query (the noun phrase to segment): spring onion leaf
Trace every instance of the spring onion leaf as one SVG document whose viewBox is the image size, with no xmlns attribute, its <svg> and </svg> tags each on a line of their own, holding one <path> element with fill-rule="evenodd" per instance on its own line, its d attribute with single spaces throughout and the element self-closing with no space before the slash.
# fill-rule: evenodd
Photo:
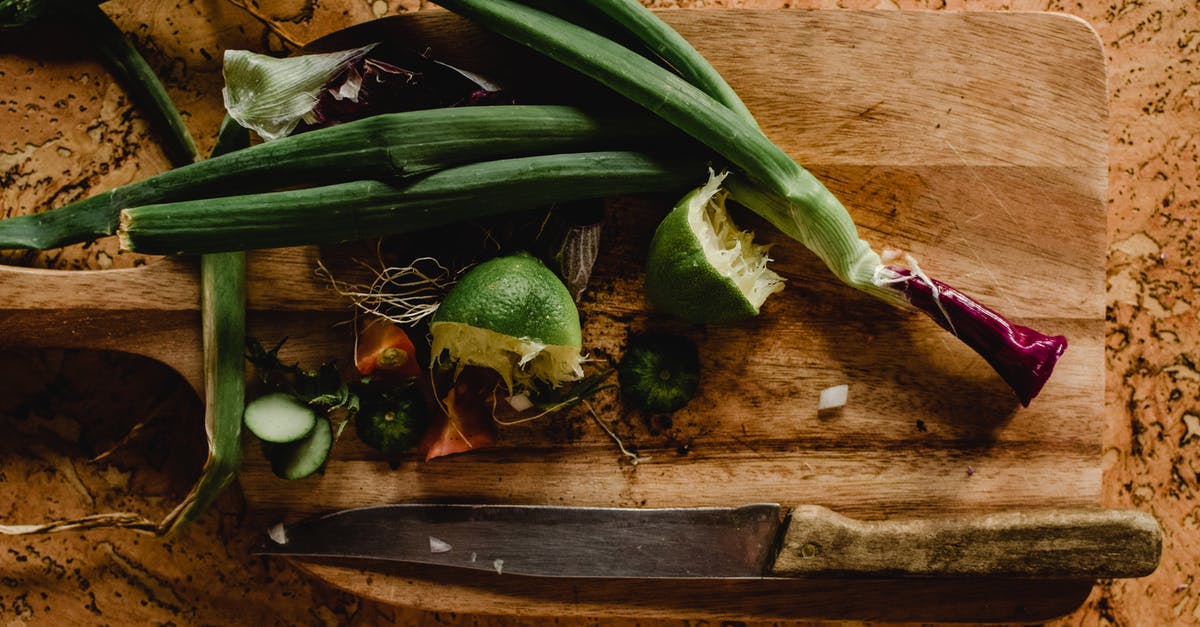
<svg viewBox="0 0 1200 627">
<path fill-rule="evenodd" d="M 171 534 L 203 514 L 235 477 L 242 459 L 242 415 L 245 404 L 245 371 L 242 350 L 246 337 L 245 323 L 246 301 L 245 278 L 245 253 L 240 251 L 203 255 L 200 262 L 202 332 L 205 393 L 205 428 L 209 452 L 199 479 L 182 502 L 167 518 L 163 524 Z M 240 149 L 249 143 L 248 132 L 229 118 L 225 118 L 213 154 Z"/>
<path fill-rule="evenodd" d="M 0 248 L 52 248 L 114 234 L 121 209 L 133 206 L 275 190 L 282 187 L 300 187 L 363 179 L 390 180 L 425 174 L 453 165 L 517 156 L 646 146 L 661 142 L 673 130 L 650 116 L 591 115 L 575 107 L 511 105 L 442 109 L 386 114 L 281 139 L 174 169 L 49 211 L 0 220 Z"/>
<path fill-rule="evenodd" d="M 703 177 L 707 165 L 694 158 L 660 157 L 629 151 L 598 151 L 495 160 L 448 168 L 411 181 L 395 184 L 368 180 L 300 190 L 131 207 L 122 211 L 119 235 L 123 249 L 153 254 L 188 254 L 352 241 L 378 236 L 413 232 L 488 216 L 533 209 L 563 202 L 634 194 L 684 190 Z"/>
</svg>

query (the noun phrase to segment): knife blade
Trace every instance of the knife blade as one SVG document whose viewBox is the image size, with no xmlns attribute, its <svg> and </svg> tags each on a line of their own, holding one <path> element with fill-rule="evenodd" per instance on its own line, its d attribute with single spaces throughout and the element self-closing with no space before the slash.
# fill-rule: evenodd
<svg viewBox="0 0 1200 627">
<path fill-rule="evenodd" d="M 820 506 L 799 506 L 789 512 L 777 504 L 754 504 L 737 507 L 642 509 L 542 506 L 439 504 L 396 504 L 344 510 L 273 528 L 255 553 L 296 558 L 327 558 L 357 562 L 402 562 L 491 571 L 501 574 L 549 577 L 681 579 L 837 576 L 844 577 L 940 577 L 989 576 L 1033 578 L 1111 578 L 1144 576 L 1154 571 L 1161 556 L 1161 531 L 1155 518 L 1142 512 L 1117 510 L 1064 510 L 999 513 L 961 517 L 871 521 L 854 520 Z"/>
</svg>

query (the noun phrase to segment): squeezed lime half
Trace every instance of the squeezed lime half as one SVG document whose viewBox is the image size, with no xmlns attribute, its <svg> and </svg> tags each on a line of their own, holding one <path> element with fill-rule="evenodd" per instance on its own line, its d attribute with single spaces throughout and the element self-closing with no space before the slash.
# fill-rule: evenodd
<svg viewBox="0 0 1200 627">
<path fill-rule="evenodd" d="M 726 175 L 711 175 L 707 183 L 684 196 L 657 228 L 651 243 L 646 267 L 645 290 L 650 303 L 657 309 L 686 321 L 697 323 L 731 322 L 756 316 L 768 296 L 783 289 L 785 281 L 768 267 L 768 246 L 754 243 L 752 232 L 740 230 L 731 219 L 725 206 L 727 194 L 720 186 Z"/>
<path fill-rule="evenodd" d="M 571 295 L 560 279 L 538 259 L 525 252 L 485 261 L 468 271 L 451 290 L 431 319 L 432 355 L 444 355 L 458 367 L 477 366 L 491 369 L 498 372 L 511 392 L 535 379 L 555 386 L 581 377 L 583 357 L 579 314 Z"/>
</svg>

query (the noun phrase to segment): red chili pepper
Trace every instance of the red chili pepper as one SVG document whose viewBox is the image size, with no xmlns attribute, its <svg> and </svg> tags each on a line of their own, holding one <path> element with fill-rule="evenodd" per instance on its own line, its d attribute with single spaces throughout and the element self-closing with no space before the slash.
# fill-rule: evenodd
<svg viewBox="0 0 1200 627">
<path fill-rule="evenodd" d="M 486 399 L 499 382 L 499 377 L 494 371 L 466 366 L 440 405 L 424 435 L 418 449 L 427 461 L 443 456 L 466 452 L 494 445 L 497 437 L 496 426 Z"/>
<path fill-rule="evenodd" d="M 406 377 L 415 377 L 421 374 L 421 368 L 416 359 L 414 345 L 405 332 L 397 325 L 387 320 L 376 318 L 365 323 L 361 326 L 357 340 L 355 360 L 358 371 L 363 375 L 367 375 L 388 373 Z"/>
</svg>

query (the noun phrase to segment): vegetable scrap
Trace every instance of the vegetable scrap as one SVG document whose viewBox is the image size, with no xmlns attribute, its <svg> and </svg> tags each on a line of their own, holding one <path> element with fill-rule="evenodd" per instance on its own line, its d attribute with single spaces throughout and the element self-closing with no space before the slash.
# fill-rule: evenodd
<svg viewBox="0 0 1200 627">
<path fill-rule="evenodd" d="M 267 450 L 267 457 L 271 464 L 272 472 L 280 478 L 290 480 L 302 479 L 318 472 L 324 465 L 327 460 L 335 439 L 331 422 L 324 416 L 318 416 L 312 430 L 301 440 L 288 444 L 269 444 Z"/>
<path fill-rule="evenodd" d="M 399 325 L 379 318 L 365 321 L 361 326 L 355 342 L 355 362 L 358 372 L 363 375 L 410 377 L 417 377 L 422 373 L 416 357 L 416 349 L 412 341 Z"/>
<path fill-rule="evenodd" d="M 436 554 L 448 552 L 452 550 L 452 546 L 448 543 L 440 539 L 433 536 L 429 536 L 430 553 Z"/>
<path fill-rule="evenodd" d="M 846 405 L 848 396 L 848 385 L 842 384 L 821 390 L 818 401 L 818 411 L 837 409 Z"/>
<path fill-rule="evenodd" d="M 358 48 L 319 54 L 309 54 L 278 58 L 243 50 L 226 50 L 224 58 L 225 87 L 222 92 L 227 113 L 243 126 L 270 140 L 317 128 L 323 128 L 384 113 L 508 102 L 501 88 L 481 77 L 392 44 L 375 42 Z"/>
<path fill-rule="evenodd" d="M 380 270 L 372 270 L 375 279 L 369 284 L 353 284 L 337 280 L 322 263 L 318 262 L 318 273 L 328 279 L 333 290 L 352 301 L 362 314 L 403 325 L 417 325 L 434 313 L 457 279 L 456 275 L 434 257 L 424 256 L 415 259 L 403 266 L 386 265 Z"/>
<path fill-rule="evenodd" d="M 305 438 L 317 424 L 317 415 L 308 405 L 301 402 L 293 395 L 285 393 L 272 393 L 257 398 L 245 406 L 244 423 L 248 431 L 263 441 L 273 443 L 290 443 Z"/>
<path fill-rule="evenodd" d="M 310 117 L 318 101 L 318 96 L 328 83 L 347 72 L 350 65 L 364 56 L 375 44 L 359 48 L 323 54 L 311 54 L 285 58 L 277 58 L 244 50 L 225 50 L 223 70 L 225 84 L 222 93 L 226 112 L 243 127 L 253 131 L 268 142 L 289 135 L 303 119 Z"/>
<path fill-rule="evenodd" d="M 407 372 L 421 373 L 420 368 L 405 365 L 416 362 L 415 348 L 401 329 L 386 329 L 392 322 L 378 321 L 363 325 L 357 346 L 365 348 L 357 354 L 355 376 L 345 380 L 335 362 L 327 362 L 315 370 L 306 370 L 295 364 L 285 365 L 278 356 L 285 339 L 269 350 L 253 338 L 247 340 L 247 360 L 254 366 L 260 381 L 268 391 L 248 403 L 243 418 L 247 429 L 263 441 L 266 454 L 277 477 L 294 480 L 310 476 L 322 468 L 342 430 L 353 421 L 357 437 L 390 460 L 395 460 L 415 448 L 423 431 L 431 422 L 426 400 L 420 389 L 420 378 Z M 380 361 L 396 364 L 394 369 L 382 368 Z M 388 350 L 405 353 L 404 359 Z"/>
<path fill-rule="evenodd" d="M 651 241 L 646 267 L 645 290 L 648 300 L 656 309 L 688 322 L 697 323 L 735 322 L 756 316 L 767 299 L 784 288 L 784 279 L 768 268 L 768 246 L 753 243 L 753 232 L 739 230 L 730 217 L 724 203 L 729 194 L 720 188 L 728 173 L 716 174 L 710 170 L 709 182 L 686 195 L 658 226 Z"/>
<path fill-rule="evenodd" d="M 623 457 L 629 459 L 634 467 L 640 463 L 650 461 L 651 458 L 647 456 L 641 456 L 634 450 L 629 450 L 621 439 L 599 416 L 591 404 L 584 401 L 584 404 L 593 420 L 613 441 L 617 445 L 618 449 Z"/>
<path fill-rule="evenodd" d="M 282 523 L 277 523 L 268 528 L 268 537 L 274 542 L 281 545 L 287 544 L 289 540 L 287 533 L 286 526 Z"/>
<path fill-rule="evenodd" d="M 404 384 L 380 386 L 377 382 L 371 382 L 372 393 L 363 395 L 354 418 L 356 434 L 363 442 L 382 453 L 388 459 L 396 459 L 417 445 L 422 433 L 431 420 L 424 396 L 418 388 L 416 377 Z"/>
<path fill-rule="evenodd" d="M 496 371 L 467 365 L 460 371 L 453 385 L 444 398 L 437 401 L 438 408 L 418 445 L 418 453 L 427 461 L 440 457 L 489 447 L 495 444 L 497 437 L 496 425 L 488 405 L 488 399 L 500 380 Z"/>
<path fill-rule="evenodd" d="M 696 394 L 700 381 L 699 351 L 692 341 L 681 336 L 664 333 L 647 333 L 634 336 L 630 339 L 617 369 L 622 397 L 638 408 L 650 412 L 670 413 L 683 408 Z"/>
</svg>

